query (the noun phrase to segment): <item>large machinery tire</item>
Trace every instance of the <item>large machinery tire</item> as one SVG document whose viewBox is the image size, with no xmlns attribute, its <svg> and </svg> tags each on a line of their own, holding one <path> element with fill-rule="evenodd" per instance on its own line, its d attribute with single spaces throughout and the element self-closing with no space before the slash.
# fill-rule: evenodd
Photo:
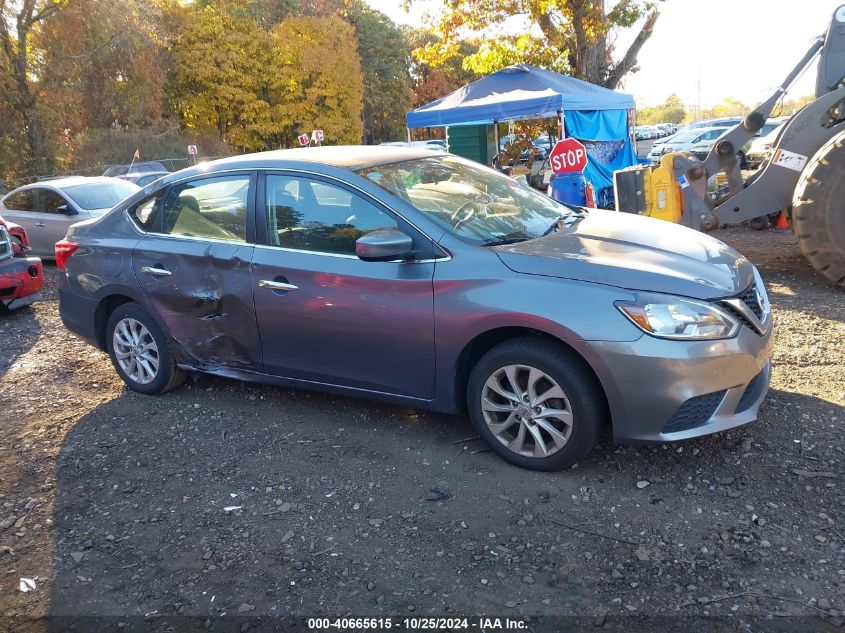
<svg viewBox="0 0 845 633">
<path fill-rule="evenodd" d="M 845 131 L 838 134 L 819 149 L 806 166 L 796 188 L 793 204 L 793 226 L 801 249 L 813 267 L 834 283 L 845 286 Z"/>
</svg>

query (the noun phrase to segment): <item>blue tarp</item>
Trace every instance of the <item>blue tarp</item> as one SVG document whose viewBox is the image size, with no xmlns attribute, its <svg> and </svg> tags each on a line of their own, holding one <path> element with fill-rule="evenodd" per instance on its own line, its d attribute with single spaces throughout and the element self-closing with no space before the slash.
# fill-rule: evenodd
<svg viewBox="0 0 845 633">
<path fill-rule="evenodd" d="M 554 116 L 562 110 L 567 115 L 571 111 L 627 110 L 634 107 L 633 96 L 617 92 L 574 78 L 526 64 L 515 64 L 469 84 L 438 100 L 415 109 L 406 115 L 408 128 L 412 128 L 467 124 L 474 124 Z"/>
<path fill-rule="evenodd" d="M 612 193 L 614 171 L 637 164 L 636 152 L 627 129 L 628 113 L 624 110 L 610 110 L 604 111 L 566 112 L 565 123 L 567 135 L 583 142 L 587 148 L 588 164 L 584 171 L 585 176 L 591 183 L 598 194 L 600 206 L 609 206 Z"/>
<path fill-rule="evenodd" d="M 523 119 L 551 117 L 563 112 L 567 136 L 583 141 L 588 151 L 588 164 L 584 173 L 596 191 L 600 206 L 611 206 L 613 197 L 613 171 L 637 164 L 636 154 L 628 127 L 628 110 L 634 108 L 634 97 L 574 78 L 526 64 L 517 64 L 503 69 L 467 85 L 440 99 L 407 113 L 406 120 L 409 128 L 480 124 Z"/>
</svg>

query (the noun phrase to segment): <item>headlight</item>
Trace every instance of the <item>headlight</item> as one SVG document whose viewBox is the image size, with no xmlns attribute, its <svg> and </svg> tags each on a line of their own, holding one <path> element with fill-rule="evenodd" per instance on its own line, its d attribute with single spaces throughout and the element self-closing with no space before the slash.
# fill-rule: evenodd
<svg viewBox="0 0 845 633">
<path fill-rule="evenodd" d="M 614 304 L 627 318 L 648 334 L 659 338 L 693 340 L 705 340 L 731 338 L 739 329 L 739 322 L 724 310 L 709 304 L 677 297 L 654 295 L 644 296 L 635 302 L 619 301 Z"/>
</svg>

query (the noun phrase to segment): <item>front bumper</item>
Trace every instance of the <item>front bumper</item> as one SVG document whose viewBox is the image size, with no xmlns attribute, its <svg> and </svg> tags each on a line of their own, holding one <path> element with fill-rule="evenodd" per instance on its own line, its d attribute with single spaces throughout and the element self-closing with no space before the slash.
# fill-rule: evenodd
<svg viewBox="0 0 845 633">
<path fill-rule="evenodd" d="M 41 260 L 36 257 L 13 257 L 0 262 L 0 301 L 7 310 L 14 310 L 26 306 L 40 299 L 43 282 L 43 269 Z"/>
<path fill-rule="evenodd" d="M 687 439 L 721 431 L 754 421 L 767 392 L 771 373 L 772 327 L 762 336 L 744 325 L 734 338 L 716 341 L 680 341 L 660 339 L 645 335 L 633 342 L 583 342 L 579 349 L 595 370 L 607 396 L 612 418 L 614 439 L 621 442 L 665 442 Z"/>
</svg>

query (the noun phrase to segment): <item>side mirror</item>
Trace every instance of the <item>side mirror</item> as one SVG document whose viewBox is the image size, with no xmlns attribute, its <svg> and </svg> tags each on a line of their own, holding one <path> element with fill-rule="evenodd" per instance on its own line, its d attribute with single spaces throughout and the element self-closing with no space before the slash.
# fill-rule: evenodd
<svg viewBox="0 0 845 633">
<path fill-rule="evenodd" d="M 411 255 L 413 247 L 412 238 L 403 232 L 396 229 L 380 229 L 365 234 L 356 241 L 356 254 L 361 260 L 374 262 L 406 259 Z"/>
<path fill-rule="evenodd" d="M 77 215 L 78 211 L 74 208 L 67 204 L 65 204 L 57 207 L 56 209 L 59 214 L 70 216 Z"/>
</svg>

